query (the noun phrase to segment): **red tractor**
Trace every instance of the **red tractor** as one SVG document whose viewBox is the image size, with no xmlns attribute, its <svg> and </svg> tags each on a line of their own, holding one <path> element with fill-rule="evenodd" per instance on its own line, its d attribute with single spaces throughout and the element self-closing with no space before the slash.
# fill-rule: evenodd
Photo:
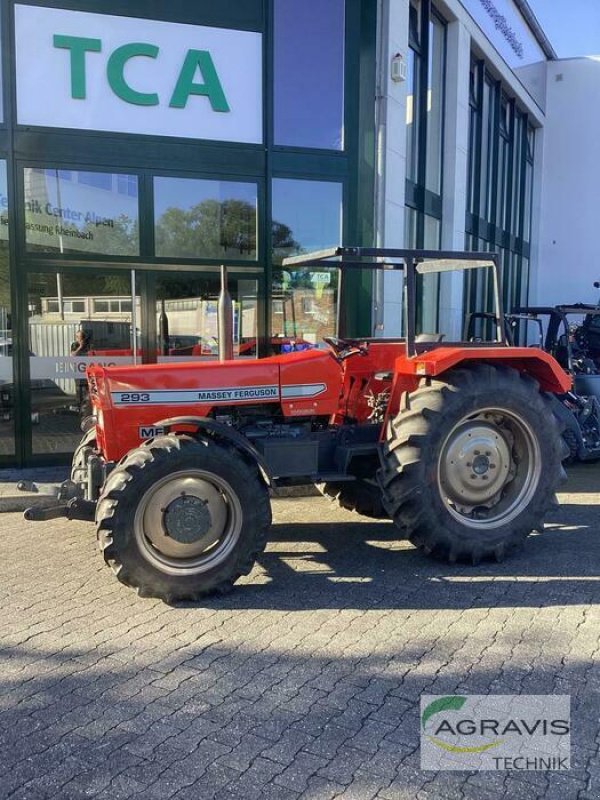
<svg viewBox="0 0 600 800">
<path fill-rule="evenodd" d="M 175 602 L 229 589 L 240 576 L 248 574 L 267 543 L 271 519 L 269 489 L 292 484 L 317 483 L 343 506 L 373 518 L 391 518 L 403 536 L 427 553 L 455 562 L 505 557 L 535 529 L 540 530 L 564 473 L 561 461 L 567 454 L 553 410 L 553 395 L 570 389 L 570 379 L 550 355 L 538 349 L 508 346 L 502 323 L 496 324 L 496 341 L 446 342 L 439 333 L 416 333 L 416 293 L 423 276 L 455 270 L 484 269 L 495 303 L 494 320 L 502 320 L 498 268 L 494 255 L 343 247 L 287 260 L 286 267 L 341 268 L 340 282 L 346 268 L 403 270 L 405 337 L 393 339 L 325 338 L 326 347 L 263 358 L 135 366 L 89 367 L 88 378 L 93 414 L 85 424 L 85 435 L 74 457 L 71 479 L 58 489 L 58 506 L 28 509 L 29 520 L 62 516 L 95 520 L 99 547 L 120 581 L 144 594 Z M 229 317 L 227 294 L 221 296 L 222 321 Z M 223 322 L 220 339 L 231 338 Z"/>
</svg>

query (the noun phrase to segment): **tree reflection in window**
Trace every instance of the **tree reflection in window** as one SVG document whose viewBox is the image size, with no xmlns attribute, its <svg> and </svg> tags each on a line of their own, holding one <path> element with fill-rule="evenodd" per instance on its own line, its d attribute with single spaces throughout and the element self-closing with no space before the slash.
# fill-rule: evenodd
<svg viewBox="0 0 600 800">
<path fill-rule="evenodd" d="M 155 209 L 155 252 L 158 257 L 185 258 L 234 259 L 253 260 L 257 258 L 257 187 L 255 183 L 167 177 L 156 177 L 154 181 Z"/>
</svg>

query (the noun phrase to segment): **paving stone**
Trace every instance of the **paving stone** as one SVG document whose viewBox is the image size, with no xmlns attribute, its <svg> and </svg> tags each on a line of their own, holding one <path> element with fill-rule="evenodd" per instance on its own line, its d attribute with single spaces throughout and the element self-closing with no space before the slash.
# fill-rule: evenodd
<svg viewBox="0 0 600 800">
<path fill-rule="evenodd" d="M 408 545 L 396 545 L 392 526 L 341 511 L 315 498 L 275 499 L 275 526 L 260 564 L 231 595 L 176 608 L 138 597 L 117 582 L 95 552 L 93 526 L 51 519 L 41 531 L 14 514 L 1 517 L 0 560 L 5 566 L 0 593 L 3 612 L 0 622 L 0 798 L 15 800 L 121 798 L 196 800 L 325 800 L 336 797 L 385 800 L 519 800 L 596 800 L 600 795 L 600 680 L 597 676 L 599 612 L 596 565 L 600 563 L 599 466 L 573 470 L 575 491 L 564 495 L 555 526 L 529 539 L 523 552 L 504 562 L 452 567 L 428 560 Z M 419 765 L 419 701 L 422 693 L 454 693 L 458 687 L 484 692 L 557 692 L 572 695 L 572 769 L 567 773 L 429 773 Z"/>
<path fill-rule="evenodd" d="M 306 753 L 299 753 L 288 767 L 274 779 L 274 783 L 300 793 L 307 789 L 309 779 L 321 768 L 327 763 L 325 759 Z"/>
</svg>

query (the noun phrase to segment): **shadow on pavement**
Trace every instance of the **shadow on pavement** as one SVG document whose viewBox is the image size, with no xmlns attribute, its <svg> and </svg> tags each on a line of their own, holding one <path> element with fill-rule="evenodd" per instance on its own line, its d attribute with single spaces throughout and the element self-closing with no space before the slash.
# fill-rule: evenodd
<svg viewBox="0 0 600 800">
<path fill-rule="evenodd" d="M 476 565 L 449 565 L 429 558 L 398 537 L 397 529 L 390 522 L 306 523 L 274 524 L 267 551 L 259 558 L 260 574 L 255 570 L 249 578 L 237 585 L 229 597 L 205 600 L 201 605 L 236 608 L 276 609 L 369 608 L 374 606 L 393 608 L 462 608 L 498 606 L 532 607 L 600 602 L 600 544 L 598 510 L 595 506 L 566 504 L 551 516 L 543 533 L 530 535 L 521 550 L 499 563 L 488 561 Z"/>
</svg>

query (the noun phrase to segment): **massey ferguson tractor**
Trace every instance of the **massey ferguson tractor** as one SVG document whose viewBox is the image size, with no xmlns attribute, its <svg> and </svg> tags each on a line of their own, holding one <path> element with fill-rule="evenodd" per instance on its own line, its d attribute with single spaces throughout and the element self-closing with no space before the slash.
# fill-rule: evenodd
<svg viewBox="0 0 600 800">
<path fill-rule="evenodd" d="M 84 436 L 73 458 L 71 479 L 56 489 L 57 505 L 28 509 L 27 519 L 94 519 L 100 551 L 121 582 L 143 594 L 174 603 L 228 590 L 240 576 L 248 574 L 266 545 L 271 521 L 270 490 L 287 485 L 314 483 L 343 506 L 371 518 L 392 519 L 399 533 L 425 552 L 451 562 L 502 559 L 534 530 L 541 530 L 564 473 L 561 460 L 568 455 L 554 411 L 555 395 L 568 391 L 572 380 L 549 354 L 539 349 L 509 346 L 502 323 L 495 325 L 495 341 L 447 341 L 436 331 L 417 333 L 417 295 L 437 272 L 437 291 L 442 292 L 453 270 L 483 270 L 488 294 L 494 300 L 493 319 L 503 320 L 497 261 L 490 253 L 458 253 L 343 247 L 287 259 L 285 268 L 340 268 L 340 284 L 346 269 L 379 269 L 404 273 L 404 338 L 325 338 L 322 347 L 257 359 L 232 359 L 231 301 L 224 288 L 220 297 L 221 361 L 88 368 L 88 384 L 93 413 L 83 424 Z"/>
</svg>

